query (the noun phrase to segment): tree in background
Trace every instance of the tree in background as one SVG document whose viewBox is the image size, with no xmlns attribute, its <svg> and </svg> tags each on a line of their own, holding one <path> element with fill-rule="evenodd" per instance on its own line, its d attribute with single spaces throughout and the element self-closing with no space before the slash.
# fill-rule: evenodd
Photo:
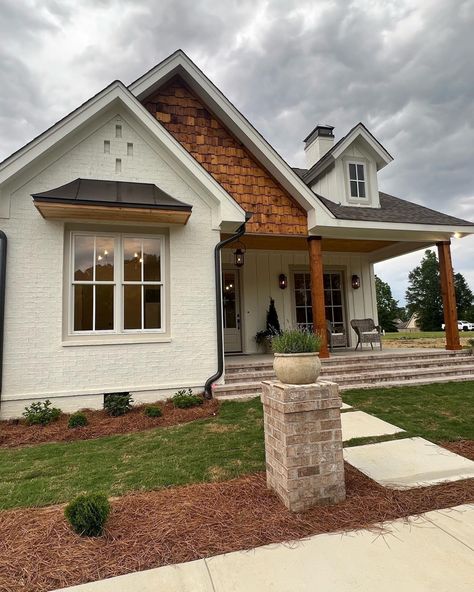
<svg viewBox="0 0 474 592">
<path fill-rule="evenodd" d="M 440 286 L 440 277 L 438 261 L 435 253 L 430 250 L 426 250 L 424 256 L 419 265 L 409 272 L 409 285 L 406 292 L 407 309 L 410 315 L 416 313 L 419 325 L 422 331 L 431 331 L 440 330 L 443 319 L 443 310 Z"/>
<path fill-rule="evenodd" d="M 463 275 L 457 272 L 454 276 L 454 280 L 456 296 L 458 319 L 474 321 L 474 296 Z"/>
<path fill-rule="evenodd" d="M 388 283 L 385 282 L 375 275 L 376 294 L 378 315 L 379 325 L 387 332 L 393 332 L 397 330 L 393 320 L 399 317 L 399 311 L 398 302 L 393 298 L 391 289 Z"/>
<path fill-rule="evenodd" d="M 440 282 L 439 264 L 435 252 L 426 249 L 424 256 L 419 265 L 408 274 L 409 284 L 406 294 L 407 308 L 410 315 L 416 313 L 421 330 L 426 331 L 435 331 L 440 329 L 444 319 Z M 470 320 L 469 316 L 472 312 L 473 295 L 463 275 L 457 272 L 454 277 L 458 314 L 458 318 L 465 320 Z"/>
</svg>

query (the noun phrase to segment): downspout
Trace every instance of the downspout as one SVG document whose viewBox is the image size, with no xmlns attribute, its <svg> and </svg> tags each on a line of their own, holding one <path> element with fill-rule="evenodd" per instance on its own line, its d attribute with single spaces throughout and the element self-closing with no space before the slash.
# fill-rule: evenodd
<svg viewBox="0 0 474 592">
<path fill-rule="evenodd" d="M 4 232 L 0 230 L 0 406 L 1 404 L 2 381 L 3 375 L 3 352 L 4 330 L 4 321 L 5 299 L 6 275 L 7 244 L 7 238 Z"/>
<path fill-rule="evenodd" d="M 253 214 L 247 212 L 245 215 L 245 222 L 239 228 L 236 233 L 221 241 L 215 246 L 214 253 L 216 303 L 217 333 L 217 349 L 218 365 L 216 373 L 209 377 L 206 382 L 204 395 L 206 399 L 212 399 L 212 387 L 213 383 L 220 379 L 224 370 L 224 358 L 223 345 L 222 300 L 221 277 L 221 251 L 224 246 L 240 238 L 245 232 L 246 224 Z"/>
</svg>

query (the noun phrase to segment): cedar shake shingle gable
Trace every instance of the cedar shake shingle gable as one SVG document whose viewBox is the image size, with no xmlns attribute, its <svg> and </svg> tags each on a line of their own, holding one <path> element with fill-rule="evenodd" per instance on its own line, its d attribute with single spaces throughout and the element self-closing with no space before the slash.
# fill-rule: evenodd
<svg viewBox="0 0 474 592">
<path fill-rule="evenodd" d="M 290 235 L 308 235 L 307 214 L 301 207 L 272 177 L 206 107 L 197 96 L 179 77 L 175 77 L 151 96 L 143 101 L 145 107 L 221 185 L 245 211 L 254 213 L 247 225 L 247 232 L 252 233 Z"/>
</svg>

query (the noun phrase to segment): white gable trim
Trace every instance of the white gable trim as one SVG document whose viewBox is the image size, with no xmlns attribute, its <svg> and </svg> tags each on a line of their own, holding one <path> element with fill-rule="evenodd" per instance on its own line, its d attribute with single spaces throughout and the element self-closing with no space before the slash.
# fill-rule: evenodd
<svg viewBox="0 0 474 592">
<path fill-rule="evenodd" d="M 330 211 L 316 198 L 311 190 L 236 108 L 190 59 L 182 50 L 178 50 L 151 70 L 130 85 L 129 90 L 140 100 L 151 94 L 160 86 L 174 75 L 179 74 L 192 89 L 200 96 L 213 112 L 244 145 L 248 147 L 253 155 L 308 213 L 308 227 L 314 225 L 315 221 L 329 223 L 334 217 Z"/>
<path fill-rule="evenodd" d="M 216 227 L 226 222 L 234 223 L 242 223 L 245 219 L 245 212 L 239 205 L 222 187 L 140 103 L 121 82 L 116 81 L 81 106 L 0 164 L 0 186 L 17 174 L 38 158 L 45 155 L 53 146 L 67 138 L 70 134 L 115 103 L 123 105 L 144 125 L 177 160 L 189 170 L 202 187 L 214 200 L 219 207 L 217 218 L 213 221 Z"/>
<path fill-rule="evenodd" d="M 340 143 L 331 154 L 335 159 L 342 155 L 352 143 L 359 138 L 363 139 L 378 156 L 377 163 L 377 168 L 379 170 L 391 162 L 393 158 L 373 136 L 367 130 L 360 122 Z"/>
</svg>

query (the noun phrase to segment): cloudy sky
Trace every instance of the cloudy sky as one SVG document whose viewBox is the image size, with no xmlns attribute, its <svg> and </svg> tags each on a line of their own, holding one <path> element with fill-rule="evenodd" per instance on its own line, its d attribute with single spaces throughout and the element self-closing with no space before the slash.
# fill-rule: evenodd
<svg viewBox="0 0 474 592">
<path fill-rule="evenodd" d="M 0 159 L 7 156 L 116 78 L 127 84 L 175 50 L 181 47 L 293 166 L 305 166 L 302 140 L 318 121 L 334 125 L 337 138 L 360 120 L 366 124 L 396 159 L 380 174 L 382 190 L 474 221 L 474 0 L 234 0 L 0 0 Z M 420 260 L 419 252 L 377 266 L 377 273 L 391 285 L 396 298 L 403 298 L 409 270 Z M 453 259 L 456 270 L 462 272 L 474 289 L 474 237 L 453 241 Z"/>
</svg>

